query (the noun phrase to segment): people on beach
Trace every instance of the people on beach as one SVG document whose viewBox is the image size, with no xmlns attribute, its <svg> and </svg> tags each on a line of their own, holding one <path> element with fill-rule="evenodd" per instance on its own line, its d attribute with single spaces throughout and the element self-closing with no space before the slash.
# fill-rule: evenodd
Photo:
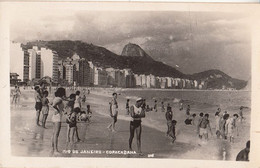
<svg viewBox="0 0 260 168">
<path fill-rule="evenodd" d="M 243 115 L 243 111 L 244 107 L 242 105 L 239 109 L 239 115 L 241 124 L 244 119 L 245 119 Z"/>
<path fill-rule="evenodd" d="M 154 100 L 154 111 L 157 112 L 157 100 Z"/>
<path fill-rule="evenodd" d="M 236 161 L 249 161 L 249 157 L 250 147 L 250 141 L 251 140 L 247 141 L 246 146 L 246 148 L 245 148 L 238 153 L 236 157 Z"/>
<path fill-rule="evenodd" d="M 172 116 L 173 116 L 171 107 L 167 107 L 167 110 L 165 114 L 166 119 L 167 123 L 167 129 L 166 136 L 169 136 L 169 133 L 173 131 L 171 130 L 172 128 Z"/>
<path fill-rule="evenodd" d="M 200 132 L 199 125 L 201 122 L 204 116 L 204 113 L 201 112 L 199 115 L 199 117 L 197 125 L 197 133 L 200 139 L 201 138 L 203 138 L 200 136 Z"/>
<path fill-rule="evenodd" d="M 186 111 L 186 118 L 189 118 L 190 116 L 190 105 L 188 105 Z"/>
<path fill-rule="evenodd" d="M 211 135 L 213 135 L 212 132 L 209 119 L 209 114 L 205 114 L 200 123 L 199 124 L 199 135 L 200 139 L 202 139 L 204 135 L 205 140 L 208 140 L 208 130 L 210 131 Z"/>
<path fill-rule="evenodd" d="M 111 116 L 113 120 L 112 121 L 107 128 L 110 130 L 112 130 L 112 132 L 115 132 L 115 123 L 117 122 L 118 110 L 117 95 L 117 93 L 113 93 L 112 95 L 113 97 L 111 101 L 109 102 L 110 108 L 109 107 L 110 115 Z"/>
<path fill-rule="evenodd" d="M 90 105 L 87 105 L 87 114 L 86 112 L 87 116 L 86 121 L 90 122 L 90 118 L 92 117 L 92 112 L 90 108 Z"/>
<path fill-rule="evenodd" d="M 161 112 L 165 112 L 165 108 L 163 100 L 161 103 Z"/>
<path fill-rule="evenodd" d="M 215 121 L 216 135 L 219 140 L 220 137 L 220 119 L 221 121 L 220 113 L 218 110 L 215 114 Z"/>
<path fill-rule="evenodd" d="M 179 110 L 182 111 L 183 109 L 183 104 L 182 99 L 179 103 Z"/>
<path fill-rule="evenodd" d="M 86 100 L 86 95 L 84 94 L 82 98 L 82 102 L 86 103 L 85 102 Z"/>
<path fill-rule="evenodd" d="M 41 109 L 43 117 L 42 118 L 42 127 L 45 128 L 46 128 L 45 126 L 49 111 L 49 101 L 47 97 L 48 97 L 48 91 L 45 90 L 43 93 L 42 102 L 42 111 Z"/>
<path fill-rule="evenodd" d="M 81 102 L 80 91 L 77 90 L 75 94 L 76 94 L 75 103 L 74 104 L 74 108 L 78 108 L 81 109 Z"/>
<path fill-rule="evenodd" d="M 222 139 L 227 139 L 226 132 L 226 122 L 229 117 L 229 113 L 228 115 L 227 113 L 222 116 L 224 117 L 221 117 L 219 124 L 220 124 L 219 127 L 220 131 L 220 135 Z"/>
<path fill-rule="evenodd" d="M 58 139 L 61 127 L 61 124 L 62 114 L 64 110 L 63 98 L 64 99 L 66 95 L 66 92 L 64 88 L 60 87 L 60 89 L 59 87 L 55 93 L 55 98 L 53 99 L 52 106 L 54 109 L 54 113 L 52 117 L 53 127 L 52 144 L 52 149 L 54 156 L 59 155 L 60 155 L 60 152 L 58 150 Z"/>
<path fill-rule="evenodd" d="M 69 132 L 68 130 L 69 134 L 69 141 L 67 141 L 71 144 L 74 144 L 74 137 L 76 132 L 77 126 L 77 114 L 80 113 L 80 109 L 78 108 L 74 108 L 72 113 L 68 115 L 67 119 L 66 121 L 69 127 L 68 126 Z M 76 138 L 78 138 L 77 136 Z"/>
<path fill-rule="evenodd" d="M 14 91 L 13 89 L 11 93 L 12 95 L 12 104 L 15 103 L 15 105 L 16 105 L 18 101 L 18 97 L 19 97 L 21 93 L 19 87 L 16 85 L 14 89 Z"/>
<path fill-rule="evenodd" d="M 35 89 L 34 95 L 35 101 L 36 117 L 36 125 L 40 126 L 39 122 L 40 114 L 40 113 L 42 109 L 42 96 L 40 92 L 40 88 L 39 86 L 35 86 L 34 90 Z"/>
<path fill-rule="evenodd" d="M 227 120 L 226 119 L 225 130 L 225 135 L 226 135 L 230 142 L 234 143 L 234 136 L 236 130 L 237 136 L 239 135 L 238 128 L 236 122 L 236 121 L 238 118 L 238 114 L 234 114 L 233 117 L 232 117 Z"/>
<path fill-rule="evenodd" d="M 131 100 L 127 99 L 126 104 L 126 115 L 129 115 L 130 111 L 129 110 L 129 101 Z"/>
<path fill-rule="evenodd" d="M 69 120 L 70 116 L 73 112 L 74 108 L 74 104 L 76 99 L 76 94 L 72 94 L 69 96 L 69 100 L 65 108 L 66 119 L 67 127 L 67 138 L 66 142 L 69 143 L 70 141 L 70 133 Z"/>
<path fill-rule="evenodd" d="M 130 120 L 130 132 L 129 145 L 129 149 L 132 150 L 132 141 L 134 137 L 135 132 L 136 134 L 137 140 L 137 144 L 138 152 L 141 156 L 142 155 L 141 148 L 141 131 L 142 133 L 141 119 L 145 117 L 145 112 L 142 108 L 143 100 L 142 98 L 138 98 L 136 101 L 135 105 L 131 106 L 130 109 L 130 113 L 132 120 L 131 122 Z"/>
</svg>

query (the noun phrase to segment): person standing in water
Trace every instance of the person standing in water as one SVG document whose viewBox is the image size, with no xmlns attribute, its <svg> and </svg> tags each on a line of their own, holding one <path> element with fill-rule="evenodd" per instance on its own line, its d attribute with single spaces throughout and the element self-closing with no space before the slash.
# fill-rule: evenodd
<svg viewBox="0 0 260 168">
<path fill-rule="evenodd" d="M 117 93 L 113 93 L 112 95 L 113 97 L 111 101 L 109 103 L 110 107 L 109 112 L 110 110 L 110 115 L 113 120 L 109 126 L 107 128 L 110 130 L 112 130 L 112 132 L 115 132 L 115 123 L 117 122 L 118 110 L 117 95 Z"/>
<path fill-rule="evenodd" d="M 208 117 L 209 119 L 209 114 L 205 114 L 201 121 L 199 125 L 200 132 L 200 136 L 201 140 L 204 135 L 206 141 L 207 139 L 208 141 L 208 129 L 210 130 L 211 134 L 212 135 L 213 135 L 211 130 L 210 123 Z"/>
<path fill-rule="evenodd" d="M 164 102 L 161 102 L 161 112 L 165 112 L 165 109 Z"/>
<path fill-rule="evenodd" d="M 136 104 L 130 107 L 130 113 L 132 120 L 131 122 L 130 120 L 130 132 L 129 145 L 129 149 L 132 150 L 132 143 L 134 136 L 135 132 L 136 133 L 137 141 L 137 146 L 139 155 L 143 155 L 141 151 L 141 131 L 142 133 L 141 119 L 145 117 L 145 113 L 144 109 L 142 109 L 143 100 L 142 98 L 138 98 L 136 101 Z"/>
<path fill-rule="evenodd" d="M 35 91 L 34 95 L 35 101 L 36 117 L 36 125 L 40 126 L 39 122 L 40 114 L 40 113 L 42 109 L 42 95 L 41 95 L 39 86 L 35 86 L 35 89 L 34 87 Z"/>
<path fill-rule="evenodd" d="M 172 126 L 172 115 L 173 117 L 172 111 L 170 106 L 167 106 L 167 110 L 165 114 L 166 119 L 167 123 L 167 129 L 168 127 L 166 134 L 168 137 L 169 135 L 169 133 L 173 131 L 171 130 Z"/>
<path fill-rule="evenodd" d="M 244 120 L 245 119 L 243 115 L 243 108 L 245 107 L 241 106 L 239 109 L 239 115 L 241 124 L 243 119 Z"/>
<path fill-rule="evenodd" d="M 42 127 L 45 128 L 46 128 L 45 126 L 49 111 L 49 101 L 47 97 L 48 97 L 48 91 L 45 90 L 43 93 L 42 102 L 42 116 L 43 114 L 42 121 Z"/>
<path fill-rule="evenodd" d="M 233 117 L 229 118 L 226 122 L 225 129 L 226 127 L 225 131 L 225 135 L 229 138 L 230 142 L 234 143 L 234 136 L 236 130 L 237 136 L 239 135 L 238 130 L 237 124 L 236 123 L 237 118 L 238 120 L 238 115 L 236 114 L 234 114 Z"/>
<path fill-rule="evenodd" d="M 131 100 L 127 99 L 126 106 L 126 115 L 129 115 L 130 111 L 129 110 L 129 101 Z"/>
<path fill-rule="evenodd" d="M 154 111 L 157 112 L 157 100 L 154 100 Z"/>
</svg>

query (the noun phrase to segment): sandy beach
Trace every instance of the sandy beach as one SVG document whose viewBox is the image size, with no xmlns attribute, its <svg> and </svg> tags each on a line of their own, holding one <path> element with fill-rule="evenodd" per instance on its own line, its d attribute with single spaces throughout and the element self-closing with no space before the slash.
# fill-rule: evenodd
<svg viewBox="0 0 260 168">
<path fill-rule="evenodd" d="M 66 133 L 67 125 L 64 118 L 59 138 L 59 149 L 62 153 L 62 157 L 107 157 L 126 158 L 130 157 L 157 158 L 199 159 L 206 160 L 223 160 L 223 151 L 226 151 L 226 160 L 234 160 L 238 152 L 245 147 L 246 142 L 250 136 L 250 108 L 244 110 L 244 115 L 246 118 L 245 122 L 239 125 L 240 136 L 235 138 L 235 142 L 231 144 L 226 140 L 216 139 L 215 130 L 215 123 L 214 114 L 216 110 L 216 106 L 207 104 L 193 103 L 191 106 L 191 113 L 196 113 L 208 111 L 210 114 L 210 119 L 213 135 L 209 135 L 209 142 L 201 141 L 196 134 L 196 126 L 184 125 L 185 115 L 185 111 L 179 111 L 178 105 L 171 100 L 165 99 L 165 106 L 169 103 L 173 107 L 174 119 L 177 120 L 176 133 L 177 138 L 175 143 L 171 145 L 171 140 L 166 136 L 167 124 L 166 126 L 165 113 L 160 112 L 160 105 L 158 102 L 158 112 L 147 112 L 145 117 L 142 122 L 143 127 L 142 132 L 142 151 L 145 155 L 141 156 L 133 152 L 128 151 L 129 127 L 130 116 L 126 115 L 125 104 L 126 98 L 130 98 L 130 105 L 134 104 L 136 98 L 123 90 L 107 89 L 92 89 L 90 95 L 86 94 L 87 98 L 83 106 L 83 111 L 89 103 L 94 114 L 91 119 L 91 123 L 82 122 L 78 123 L 79 135 L 82 141 L 74 144 L 74 146 L 68 146 L 66 143 Z M 21 90 L 22 94 L 20 102 L 18 106 L 11 105 L 11 139 L 12 155 L 19 156 L 25 156 L 46 157 L 50 156 L 51 146 L 52 125 L 51 118 L 53 112 L 51 109 L 46 124 L 47 130 L 35 125 L 35 115 L 33 95 L 33 90 Z M 108 103 L 111 98 L 114 91 L 118 92 L 119 115 L 115 133 L 110 132 L 106 127 L 111 121 L 108 111 L 109 107 Z M 238 111 L 236 103 L 233 107 L 231 102 L 231 105 L 225 107 L 231 115 Z M 153 107 L 153 96 L 150 99 L 146 98 L 149 105 Z M 184 104 L 185 108 L 187 103 L 191 104 L 192 100 L 185 99 Z M 133 150 L 137 150 L 136 141 L 134 137 L 133 146 Z M 73 91 L 67 90 L 67 96 Z M 51 101 L 53 97 L 52 93 L 49 97 Z M 143 95 L 141 93 L 135 97 Z M 69 148 L 74 150 L 69 152 Z M 177 95 L 175 99 L 179 99 Z"/>
</svg>

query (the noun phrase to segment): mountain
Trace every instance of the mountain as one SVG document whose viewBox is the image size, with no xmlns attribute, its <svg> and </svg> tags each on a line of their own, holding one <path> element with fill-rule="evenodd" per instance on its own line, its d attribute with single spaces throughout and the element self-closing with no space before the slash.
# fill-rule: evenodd
<svg viewBox="0 0 260 168">
<path fill-rule="evenodd" d="M 122 51 L 121 55 L 124 56 L 128 56 L 143 57 L 149 59 L 153 60 L 152 59 L 152 57 L 151 57 L 138 45 L 130 43 L 126 44 L 128 45 L 125 45 Z"/>
<path fill-rule="evenodd" d="M 156 76 L 165 77 L 183 78 L 201 81 L 207 81 L 207 87 L 210 89 L 222 89 L 223 87 L 228 88 L 243 89 L 247 84 L 247 82 L 242 80 L 232 78 L 223 72 L 218 70 L 210 70 L 190 75 L 186 75 L 172 67 L 161 62 L 154 60 L 138 45 L 129 43 L 124 47 L 121 55 L 118 55 L 110 51 L 103 47 L 98 46 L 80 41 L 71 41 L 68 40 L 64 41 L 39 41 L 29 42 L 21 47 L 28 49 L 33 46 L 45 47 L 53 50 L 57 52 L 59 56 L 59 59 L 64 59 L 72 56 L 76 53 L 81 57 L 93 62 L 95 65 L 100 66 L 105 68 L 110 67 L 119 69 L 130 68 L 136 74 L 143 74 L 147 75 L 152 74 Z"/>
<path fill-rule="evenodd" d="M 32 46 L 46 47 L 53 50 L 57 52 L 59 56 L 59 59 L 64 59 L 70 57 L 76 53 L 81 57 L 93 62 L 95 65 L 100 66 L 105 68 L 110 67 L 116 68 L 120 69 L 129 68 L 136 74 L 144 74 L 148 75 L 151 74 L 158 76 L 165 77 L 170 76 L 168 77 L 185 78 L 186 75 L 172 67 L 161 62 L 153 60 L 150 56 L 143 51 L 140 46 L 133 44 L 129 44 L 125 47 L 125 51 L 122 52 L 124 56 L 118 55 L 110 51 L 103 47 L 97 46 L 83 42 L 79 41 L 71 41 L 67 40 L 65 41 L 39 41 L 29 42 L 22 46 L 26 49 L 32 48 Z"/>
<path fill-rule="evenodd" d="M 242 80 L 232 78 L 223 72 L 219 70 L 213 69 L 214 70 L 209 70 L 202 72 L 193 74 L 188 76 L 191 79 L 193 79 L 207 81 L 207 88 L 210 89 L 222 89 L 223 87 L 226 88 L 233 88 L 238 90 L 244 88 L 247 84 L 247 82 Z"/>
</svg>

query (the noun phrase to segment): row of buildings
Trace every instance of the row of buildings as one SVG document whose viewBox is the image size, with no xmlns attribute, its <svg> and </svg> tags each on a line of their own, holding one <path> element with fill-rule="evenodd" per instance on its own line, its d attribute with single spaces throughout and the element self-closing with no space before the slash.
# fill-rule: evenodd
<svg viewBox="0 0 260 168">
<path fill-rule="evenodd" d="M 142 88 L 165 88 L 188 89 L 206 89 L 207 85 L 206 82 L 186 79 L 167 77 L 160 77 L 152 75 L 139 74 L 134 74 L 131 69 L 125 69 L 105 68 L 96 66 L 92 62 L 80 57 L 76 53 L 71 57 L 69 57 L 64 60 L 58 60 L 58 55 L 56 52 L 46 48 L 34 46 L 30 49 L 23 49 L 19 43 L 11 43 L 10 51 L 11 57 L 11 82 L 19 79 L 22 82 L 28 83 L 30 81 L 48 76 L 52 79 L 52 83 L 68 86 L 89 86 L 112 87 L 133 88 L 137 87 Z"/>
<path fill-rule="evenodd" d="M 148 75 L 142 74 L 138 75 L 133 73 L 132 69 L 125 69 L 105 68 L 94 66 L 93 62 L 85 60 L 84 58 L 80 58 L 76 53 L 70 58 L 68 57 L 67 59 L 59 61 L 59 79 L 68 82 L 68 85 L 81 86 L 94 86 L 111 87 L 134 88 L 138 87 L 141 88 L 164 88 L 187 89 L 206 89 L 208 84 L 204 81 L 199 82 L 195 80 L 183 79 L 179 78 L 167 77 L 160 77 L 152 75 L 153 74 Z"/>
</svg>

